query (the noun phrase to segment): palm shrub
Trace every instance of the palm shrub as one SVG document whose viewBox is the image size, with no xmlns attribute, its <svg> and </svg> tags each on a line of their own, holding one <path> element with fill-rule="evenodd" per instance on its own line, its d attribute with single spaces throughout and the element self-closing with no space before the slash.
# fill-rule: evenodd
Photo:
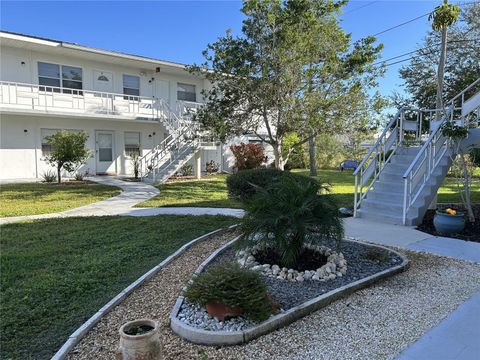
<svg viewBox="0 0 480 360">
<path fill-rule="evenodd" d="M 238 307 L 242 309 L 247 317 L 256 321 L 261 321 L 265 320 L 272 314 L 274 309 L 271 301 L 267 293 L 267 288 L 257 272 L 240 267 L 236 262 L 226 262 L 208 268 L 203 272 L 194 277 L 185 292 L 185 298 L 190 302 L 204 306 L 210 303 L 216 302 L 227 305 L 233 308 Z"/>
<path fill-rule="evenodd" d="M 343 224 L 339 214 L 337 205 L 329 194 L 320 195 L 320 191 L 329 189 L 317 181 L 310 181 L 306 182 L 292 177 L 283 177 L 264 188 L 257 188 L 257 194 L 246 205 L 246 214 L 242 221 L 242 227 L 243 233 L 241 247 L 251 247 L 257 245 L 275 251 L 281 260 L 282 266 L 289 267 L 295 266 L 305 243 L 318 244 L 328 240 L 335 240 L 337 247 L 337 251 L 340 251 L 340 242 L 343 237 Z"/>
</svg>

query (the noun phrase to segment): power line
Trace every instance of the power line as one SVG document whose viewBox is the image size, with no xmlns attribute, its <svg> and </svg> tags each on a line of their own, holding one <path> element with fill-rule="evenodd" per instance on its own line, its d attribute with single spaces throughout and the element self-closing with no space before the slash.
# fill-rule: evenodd
<svg viewBox="0 0 480 360">
<path fill-rule="evenodd" d="M 378 62 L 373 64 L 374 65 L 382 64 L 383 63 L 399 58 L 418 52 L 425 50 L 425 48 L 423 48 L 412 51 L 399 55 L 383 60 L 379 61 Z M 449 44 L 453 43 L 466 42 L 480 42 L 480 39 L 465 39 L 461 40 L 452 40 L 448 42 Z M 432 47 L 440 45 L 440 42 L 439 44 L 435 44 L 427 47 L 428 48 L 432 48 Z"/>
<path fill-rule="evenodd" d="M 430 14 L 432 12 L 428 12 L 428 13 L 422 15 L 407 21 L 389 28 L 377 33 L 372 35 L 373 36 L 377 36 L 392 30 L 405 25 L 412 22 L 422 18 Z"/>
<path fill-rule="evenodd" d="M 348 11 L 343 14 L 346 15 L 348 14 L 364 8 L 380 1 L 378 0 L 374 1 L 372 1 L 368 3 L 353 9 Z"/>
</svg>

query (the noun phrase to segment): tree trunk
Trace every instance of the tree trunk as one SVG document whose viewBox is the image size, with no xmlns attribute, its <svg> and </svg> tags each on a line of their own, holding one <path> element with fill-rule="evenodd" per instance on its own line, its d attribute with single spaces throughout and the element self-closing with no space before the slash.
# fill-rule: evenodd
<svg viewBox="0 0 480 360">
<path fill-rule="evenodd" d="M 315 137 L 312 136 L 309 140 L 309 156 L 310 172 L 310 176 L 315 177 L 317 176 L 317 166 L 315 154 Z"/>
<path fill-rule="evenodd" d="M 437 121 L 441 119 L 441 114 L 442 114 L 440 110 L 443 109 L 443 95 L 444 73 L 446 56 L 447 44 L 447 28 L 446 26 L 442 29 L 441 38 L 441 44 L 440 59 L 437 72 L 437 83 L 436 106 L 436 119 Z M 447 3 L 447 0 L 444 0 L 444 3 Z"/>
<path fill-rule="evenodd" d="M 57 180 L 58 184 L 61 184 L 61 172 L 62 164 L 59 163 L 57 166 Z"/>
<path fill-rule="evenodd" d="M 461 149 L 459 155 L 460 155 L 462 167 L 463 175 L 464 197 L 463 201 L 467 211 L 468 217 L 470 222 L 473 223 L 475 222 L 475 218 L 471 204 L 470 186 L 469 181 L 469 176 L 467 168 L 466 160 L 465 159 L 465 155 Z"/>
<path fill-rule="evenodd" d="M 281 144 L 278 142 L 274 143 L 276 144 L 272 144 L 274 154 L 275 162 L 275 168 L 280 170 L 284 170 L 284 163 L 281 151 Z"/>
</svg>

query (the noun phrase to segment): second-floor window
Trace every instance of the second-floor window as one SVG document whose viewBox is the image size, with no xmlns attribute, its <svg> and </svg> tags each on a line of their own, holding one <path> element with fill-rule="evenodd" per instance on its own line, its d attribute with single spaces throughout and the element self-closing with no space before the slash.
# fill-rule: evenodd
<svg viewBox="0 0 480 360">
<path fill-rule="evenodd" d="M 178 83 L 177 88 L 177 100 L 196 102 L 196 89 L 195 85 L 180 83 Z"/>
<path fill-rule="evenodd" d="M 63 92 L 72 92 L 64 89 L 72 89 L 81 90 L 83 87 L 83 76 L 81 68 L 63 65 L 48 63 L 38 62 L 39 85 L 44 85 L 43 90 L 60 92 L 60 89 L 53 89 L 50 87 L 63 88 Z"/>
<path fill-rule="evenodd" d="M 129 75 L 125 75 L 124 73 L 123 78 L 123 93 L 126 95 L 135 96 L 139 96 L 140 94 L 140 78 L 137 76 Z"/>
</svg>

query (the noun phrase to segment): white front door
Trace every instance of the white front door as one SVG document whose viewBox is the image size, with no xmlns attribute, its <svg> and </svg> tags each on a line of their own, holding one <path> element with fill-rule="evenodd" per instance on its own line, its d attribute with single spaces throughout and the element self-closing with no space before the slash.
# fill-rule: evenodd
<svg viewBox="0 0 480 360">
<path fill-rule="evenodd" d="M 156 91 L 156 97 L 159 98 L 164 99 L 168 104 L 170 100 L 169 85 L 169 81 L 163 80 L 156 80 L 156 88 L 155 93 Z"/>
<path fill-rule="evenodd" d="M 96 174 L 116 174 L 114 151 L 114 131 L 96 131 Z"/>
<path fill-rule="evenodd" d="M 112 93 L 113 91 L 113 74 L 109 72 L 108 72 L 96 70 L 93 71 L 94 81 L 94 90 L 96 91 Z"/>
</svg>

